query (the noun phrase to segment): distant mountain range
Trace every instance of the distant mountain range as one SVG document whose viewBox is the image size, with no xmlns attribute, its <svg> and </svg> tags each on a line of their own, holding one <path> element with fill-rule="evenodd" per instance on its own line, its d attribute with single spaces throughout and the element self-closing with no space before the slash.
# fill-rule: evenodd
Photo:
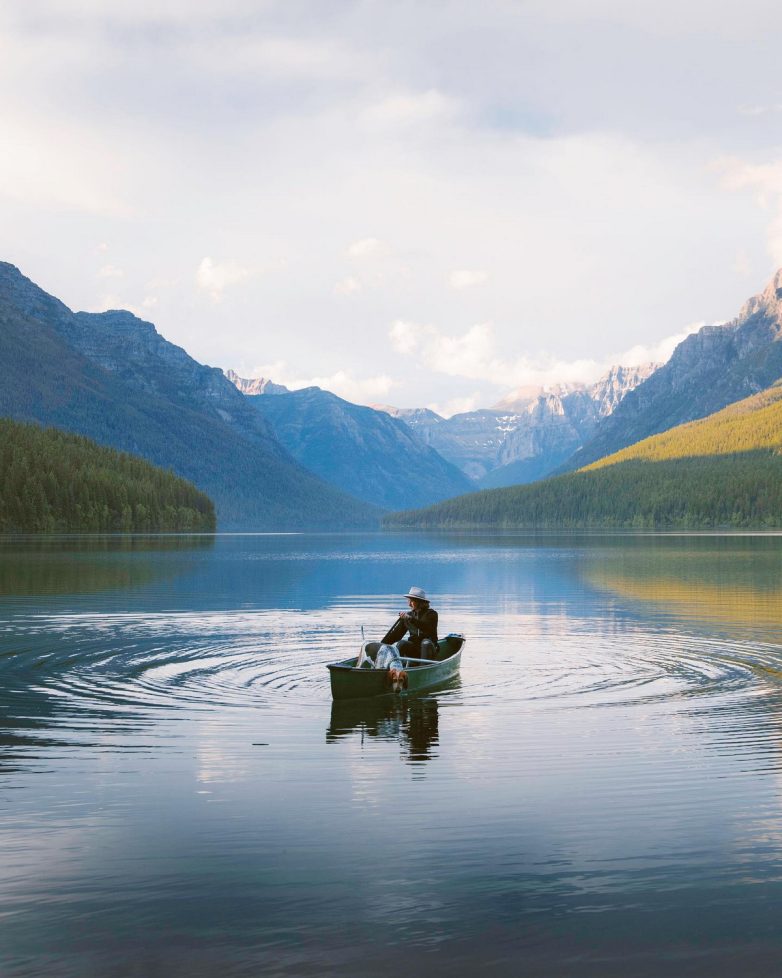
<svg viewBox="0 0 782 978">
<path fill-rule="evenodd" d="M 297 461 L 329 482 L 362 499 L 392 510 L 421 506 L 469 491 L 474 486 L 462 472 L 421 441 L 410 427 L 384 412 L 351 403 L 329 392 L 313 387 L 293 392 L 269 390 L 268 381 L 264 381 L 265 389 L 247 397 L 282 444 Z M 241 378 L 231 371 L 226 374 L 240 390 L 252 391 L 252 382 Z"/>
<path fill-rule="evenodd" d="M 782 375 L 782 269 L 780 269 L 763 292 L 749 299 L 734 320 L 723 325 L 706 326 L 679 344 L 670 359 L 624 397 L 612 413 L 599 423 L 592 437 L 567 460 L 561 471 L 576 469 L 647 437 L 688 421 L 704 417 L 734 402 L 767 388 Z"/>
<path fill-rule="evenodd" d="M 587 528 L 591 527 L 664 528 L 745 527 L 774 528 L 782 526 L 782 382 L 705 418 L 670 429 L 602 459 L 587 468 L 531 484 L 473 493 L 410 513 L 396 513 L 385 518 L 388 526 L 429 528 Z"/>
<path fill-rule="evenodd" d="M 191 481 L 215 501 L 220 528 L 275 529 L 335 528 L 376 525 L 380 510 L 329 485 L 297 463 L 276 439 L 260 412 L 217 369 L 201 365 L 157 333 L 154 326 L 126 312 L 75 313 L 27 279 L 12 265 L 0 262 L 0 415 L 57 427 L 90 437 L 103 445 L 134 453 Z"/>
<path fill-rule="evenodd" d="M 535 388 L 521 389 L 506 397 L 494 407 L 458 414 L 446 419 L 427 409 L 399 409 L 384 405 L 375 406 L 408 424 L 417 436 L 458 467 L 480 487 L 497 487 L 535 481 L 546 476 L 564 462 L 593 435 L 601 419 L 611 414 L 626 395 L 655 371 L 656 363 L 633 367 L 616 366 L 593 385 L 557 385 L 549 389 Z"/>
<path fill-rule="evenodd" d="M 462 413 L 446 419 L 426 408 L 362 407 L 316 387 L 294 392 L 268 378 L 249 379 L 203 365 L 158 334 L 154 326 L 125 311 L 75 313 L 23 276 L 14 266 L 0 262 L 0 415 L 57 427 L 90 437 L 100 444 L 134 453 L 187 479 L 215 500 L 220 528 L 329 529 L 377 526 L 382 508 L 412 510 L 467 493 L 477 486 L 490 488 L 532 482 L 599 460 L 657 433 L 713 413 L 772 385 L 782 374 L 782 268 L 763 292 L 748 301 L 733 322 L 705 327 L 682 342 L 666 364 L 614 368 L 595 384 L 516 390 L 491 408 Z"/>
</svg>

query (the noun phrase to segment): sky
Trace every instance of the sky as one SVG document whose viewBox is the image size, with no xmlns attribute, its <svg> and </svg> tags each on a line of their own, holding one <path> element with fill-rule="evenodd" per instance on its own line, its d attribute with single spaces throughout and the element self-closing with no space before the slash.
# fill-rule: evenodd
<svg viewBox="0 0 782 978">
<path fill-rule="evenodd" d="M 131 309 L 201 362 L 297 387 L 316 384 L 357 402 L 433 407 L 443 413 L 488 406 L 521 385 L 592 381 L 612 364 L 665 359 L 681 338 L 704 323 L 729 320 L 782 264 L 782 73 L 779 69 L 782 4 L 760 0 L 281 0 L 3 0 L 0 17 L 0 257 L 77 310 Z"/>
</svg>

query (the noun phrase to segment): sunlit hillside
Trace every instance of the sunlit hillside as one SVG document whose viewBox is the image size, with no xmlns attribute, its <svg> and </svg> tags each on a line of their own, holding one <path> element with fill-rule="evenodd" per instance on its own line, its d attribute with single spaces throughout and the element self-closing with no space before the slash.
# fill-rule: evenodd
<svg viewBox="0 0 782 978">
<path fill-rule="evenodd" d="M 597 469 L 635 459 L 653 461 L 723 455 L 760 450 L 782 450 L 782 383 L 777 383 L 768 389 L 728 407 L 706 418 L 678 426 L 660 434 L 652 436 L 583 468 L 581 472 Z"/>
<path fill-rule="evenodd" d="M 423 510 L 395 514 L 386 521 L 389 526 L 537 528 L 639 528 L 782 527 L 782 386 L 774 386 L 704 419 L 676 427 L 605 458 L 577 472 L 535 483 L 465 495 Z"/>
</svg>

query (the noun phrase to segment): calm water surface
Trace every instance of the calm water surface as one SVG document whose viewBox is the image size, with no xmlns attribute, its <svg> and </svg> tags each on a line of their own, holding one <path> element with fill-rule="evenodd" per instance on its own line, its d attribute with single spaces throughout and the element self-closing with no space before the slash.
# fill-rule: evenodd
<svg viewBox="0 0 782 978">
<path fill-rule="evenodd" d="M 782 536 L 269 536 L 111 538 L 0 542 L 0 847 L 0 975 L 10 976 L 415 976 L 442 970 L 450 976 L 766 976 L 782 969 Z M 378 638 L 405 603 L 399 596 L 413 583 L 434 593 L 443 629 L 468 634 L 460 680 L 424 698 L 332 708 L 325 662 L 356 653 L 361 629 Z"/>
</svg>

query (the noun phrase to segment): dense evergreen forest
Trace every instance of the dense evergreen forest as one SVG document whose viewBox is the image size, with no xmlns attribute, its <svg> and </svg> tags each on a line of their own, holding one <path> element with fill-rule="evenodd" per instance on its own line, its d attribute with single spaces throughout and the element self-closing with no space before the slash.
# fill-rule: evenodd
<svg viewBox="0 0 782 978">
<path fill-rule="evenodd" d="M 87 438 L 50 428 L 0 418 L 0 532 L 111 532 L 210 531 L 215 529 L 215 512 L 211 500 L 188 482 L 137 457 L 100 446 Z"/>
<path fill-rule="evenodd" d="M 688 528 L 747 527 L 770 528 L 782 526 L 782 386 L 775 386 L 706 418 L 654 436 L 579 471 L 535 483 L 465 495 L 422 510 L 393 514 L 384 521 L 388 526 L 459 528 L 481 527 L 516 528 Z"/>
</svg>

